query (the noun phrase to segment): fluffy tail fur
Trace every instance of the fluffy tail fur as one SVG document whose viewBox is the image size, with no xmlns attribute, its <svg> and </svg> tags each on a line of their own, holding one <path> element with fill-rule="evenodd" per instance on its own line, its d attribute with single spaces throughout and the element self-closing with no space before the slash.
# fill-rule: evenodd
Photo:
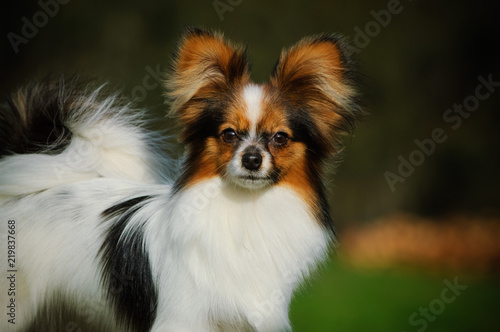
<svg viewBox="0 0 500 332">
<path fill-rule="evenodd" d="M 143 128 L 145 124 L 141 119 L 143 112 L 134 110 L 117 95 L 105 95 L 104 86 L 93 88 L 76 79 L 68 81 L 62 79 L 57 81 L 48 80 L 32 84 L 20 89 L 9 97 L 0 109 L 0 196 L 24 195 L 59 185 L 100 177 L 108 177 L 126 179 L 149 183 L 166 182 L 165 170 L 169 168 L 160 147 L 160 136 Z"/>
</svg>

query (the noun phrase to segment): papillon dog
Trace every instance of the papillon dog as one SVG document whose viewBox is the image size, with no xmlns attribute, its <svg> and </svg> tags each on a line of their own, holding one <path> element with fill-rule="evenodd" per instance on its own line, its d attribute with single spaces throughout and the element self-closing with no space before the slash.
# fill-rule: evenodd
<svg viewBox="0 0 500 332">
<path fill-rule="evenodd" d="M 186 149 L 177 176 L 168 175 L 176 165 L 163 155 L 162 136 L 146 128 L 145 113 L 135 109 L 121 97 L 77 80 L 40 81 L 20 89 L 8 98 L 0 113 L 0 133 L 1 305 L 3 310 L 0 331 L 183 331 L 187 332 L 232 331 L 291 331 L 288 310 L 293 291 L 325 258 L 335 239 L 323 178 L 328 161 L 339 154 L 343 135 L 350 133 L 355 121 L 363 111 L 358 102 L 357 73 L 348 44 L 340 36 L 327 34 L 305 38 L 282 52 L 269 81 L 261 84 L 252 83 L 244 48 L 227 41 L 220 33 L 191 28 L 185 33 L 178 44 L 165 85 L 172 115 L 180 126 L 179 139 Z"/>
</svg>

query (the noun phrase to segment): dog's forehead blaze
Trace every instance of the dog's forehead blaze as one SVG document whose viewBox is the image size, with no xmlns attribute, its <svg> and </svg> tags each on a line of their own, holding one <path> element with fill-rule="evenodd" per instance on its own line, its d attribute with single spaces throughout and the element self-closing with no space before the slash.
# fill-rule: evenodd
<svg viewBox="0 0 500 332">
<path fill-rule="evenodd" d="M 231 100 L 224 113 L 224 120 L 219 129 L 221 131 L 230 128 L 238 132 L 252 133 L 253 131 L 257 136 L 260 134 L 271 134 L 280 131 L 287 132 L 290 136 L 292 134 L 284 105 L 280 101 L 273 97 L 268 85 L 258 85 L 252 83 L 233 93 Z"/>
<path fill-rule="evenodd" d="M 283 109 L 276 108 L 271 106 L 264 106 L 262 114 L 260 116 L 258 121 L 255 126 L 255 133 L 257 136 L 261 134 L 272 134 L 282 130 L 291 136 L 292 134 L 286 115 Z M 227 113 L 224 121 L 220 128 L 221 131 L 228 128 L 231 128 L 235 130 L 239 133 L 251 133 L 253 126 L 252 122 L 247 115 L 244 108 L 235 108 Z"/>
<path fill-rule="evenodd" d="M 250 121 L 246 115 L 246 111 L 245 104 L 241 101 L 238 100 L 234 103 L 233 103 L 227 111 L 225 116 L 225 120 L 220 129 L 223 130 L 228 128 L 232 128 L 238 132 L 248 131 L 251 126 Z"/>
<path fill-rule="evenodd" d="M 262 106 L 262 110 L 261 115 L 257 124 L 257 132 L 264 133 L 274 133 L 278 131 L 282 131 L 286 132 L 291 135 L 292 133 L 289 127 L 289 123 L 287 117 L 285 107 L 278 99 L 274 97 L 274 90 L 273 92 L 268 84 L 264 88 L 264 94 Z"/>
</svg>

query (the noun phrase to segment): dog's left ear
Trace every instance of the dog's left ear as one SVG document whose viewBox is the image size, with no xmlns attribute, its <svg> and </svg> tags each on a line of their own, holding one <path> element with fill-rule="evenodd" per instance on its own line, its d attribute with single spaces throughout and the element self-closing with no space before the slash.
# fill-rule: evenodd
<svg viewBox="0 0 500 332">
<path fill-rule="evenodd" d="M 199 112 L 204 108 L 203 104 L 208 103 L 215 108 L 233 89 L 250 81 L 248 65 L 244 49 L 231 43 L 223 38 L 222 34 L 194 28 L 189 28 L 182 38 L 175 53 L 169 79 L 166 84 L 171 103 L 171 114 L 178 116 L 184 125 L 191 120 L 199 116 Z"/>
<path fill-rule="evenodd" d="M 300 117 L 313 122 L 318 140 L 322 141 L 322 148 L 333 152 L 334 146 L 331 142 L 337 140 L 340 135 L 351 130 L 357 117 L 363 113 L 358 103 L 357 90 L 356 86 L 359 82 L 356 68 L 348 45 L 341 36 L 334 35 L 322 35 L 314 37 L 304 38 L 291 48 L 283 51 L 271 77 L 270 84 L 282 96 L 290 112 L 300 113 Z"/>
</svg>

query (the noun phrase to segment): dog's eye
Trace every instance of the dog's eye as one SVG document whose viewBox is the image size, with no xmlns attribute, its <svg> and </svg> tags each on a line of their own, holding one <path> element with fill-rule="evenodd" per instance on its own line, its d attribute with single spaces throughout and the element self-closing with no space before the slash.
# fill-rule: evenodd
<svg viewBox="0 0 500 332">
<path fill-rule="evenodd" d="M 225 139 L 223 140 L 229 143 L 233 143 L 239 140 L 239 138 L 235 131 L 233 129 L 229 128 L 227 129 L 225 129 L 222 134 L 222 138 Z"/>
<path fill-rule="evenodd" d="M 275 144 L 279 145 L 283 145 L 287 143 L 289 137 L 287 136 L 289 135 L 284 132 L 278 132 L 273 136 L 272 140 Z"/>
</svg>

